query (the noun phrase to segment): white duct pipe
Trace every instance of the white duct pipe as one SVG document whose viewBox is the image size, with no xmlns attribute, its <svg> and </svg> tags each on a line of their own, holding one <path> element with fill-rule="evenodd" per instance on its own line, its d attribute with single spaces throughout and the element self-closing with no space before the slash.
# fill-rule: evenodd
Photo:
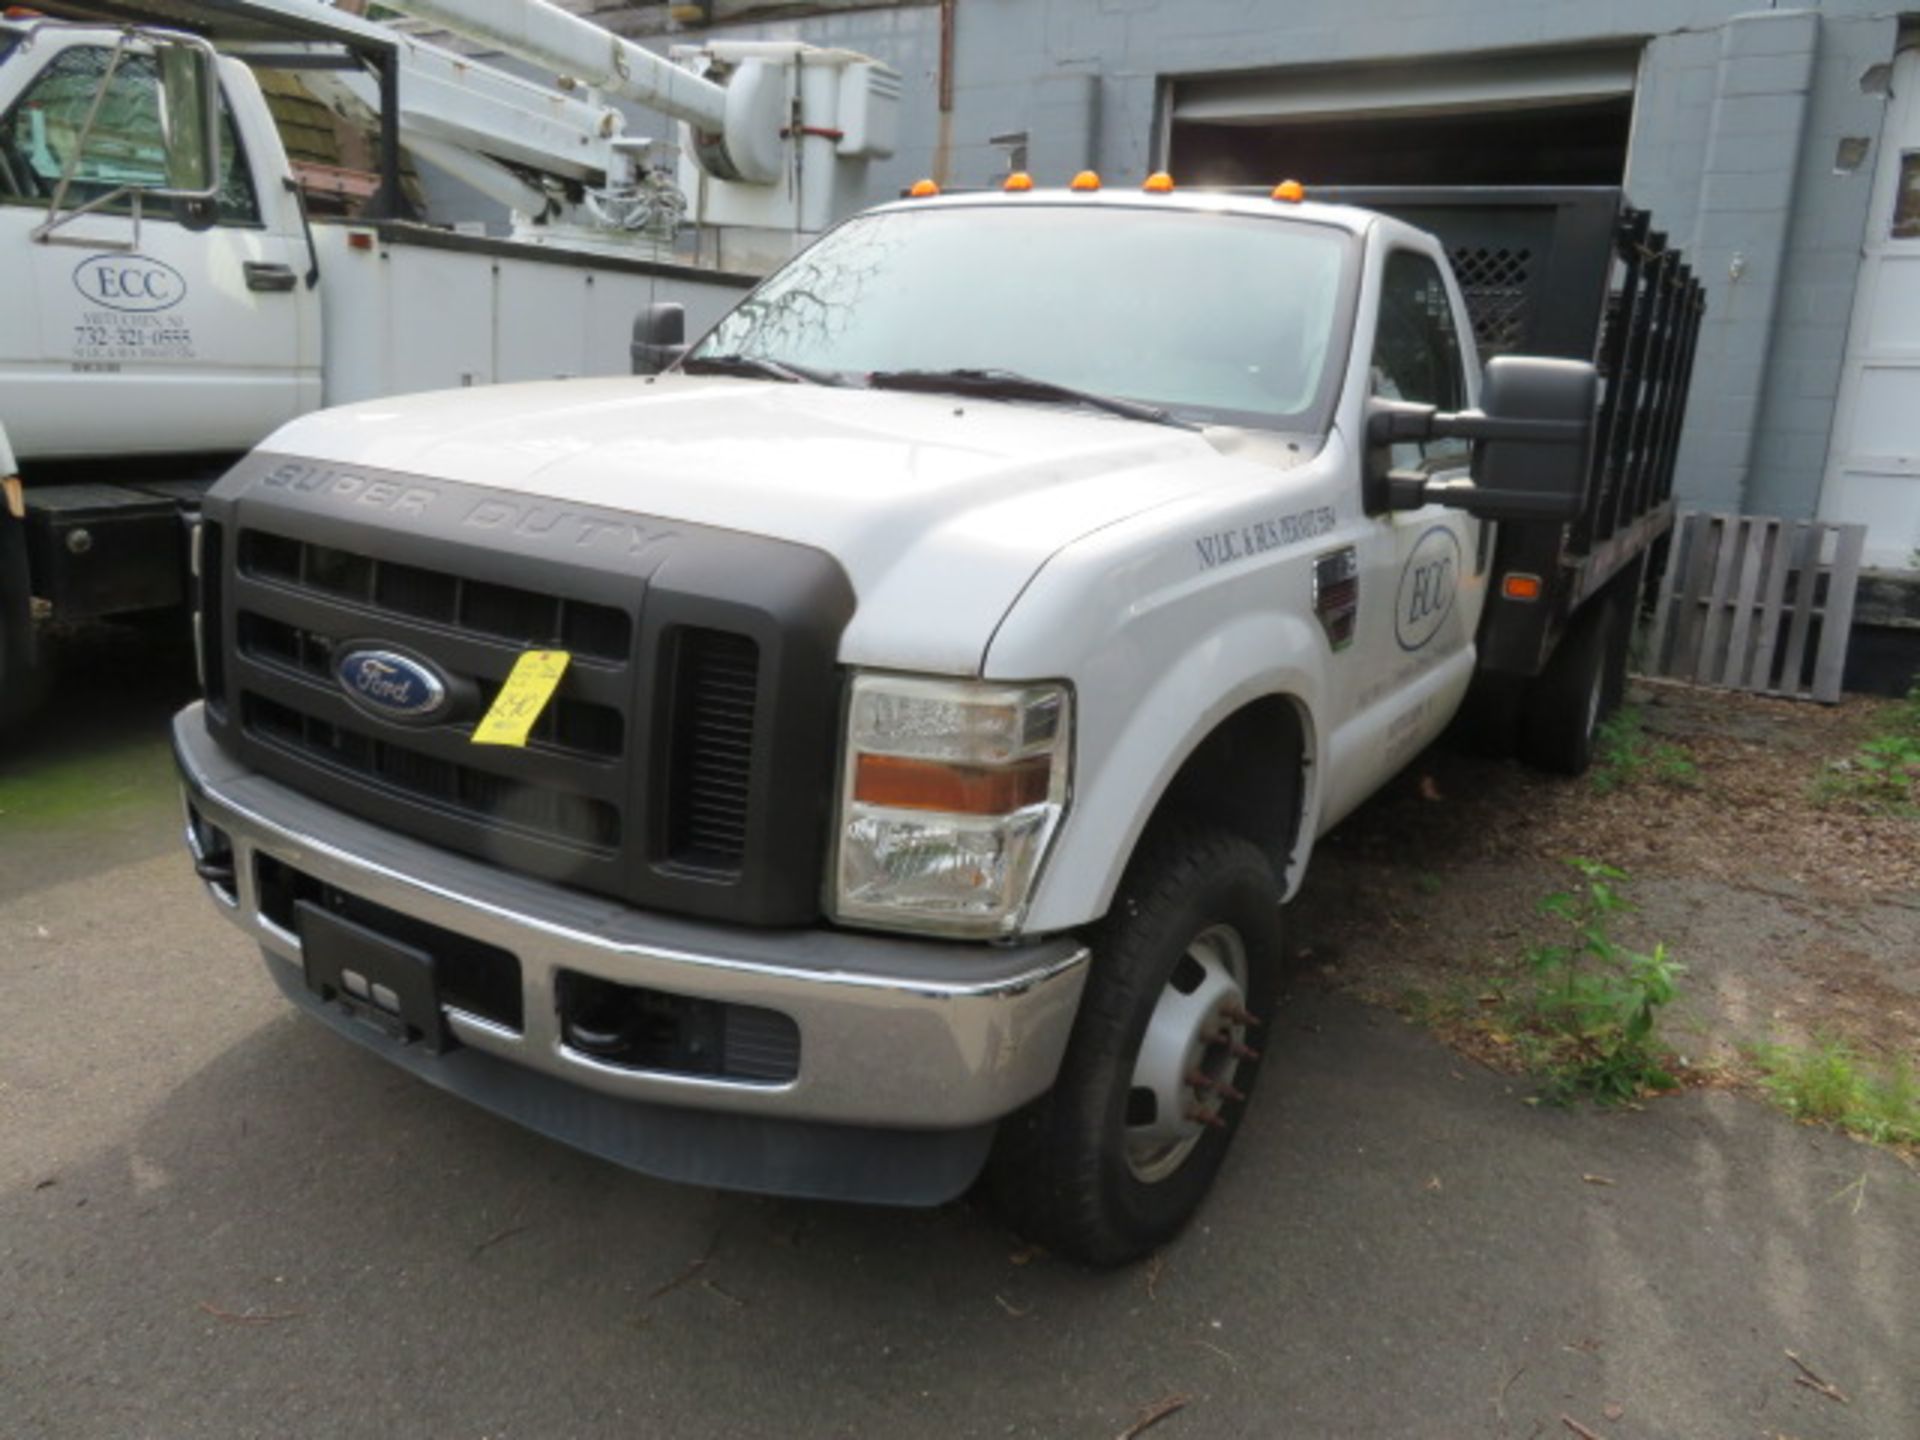
<svg viewBox="0 0 1920 1440">
<path fill-rule="evenodd" d="M 709 133 L 724 133 L 726 126 L 726 92 L 719 86 L 669 62 L 661 56 L 543 0 L 381 0 L 391 8 L 585 83 L 606 94 L 655 108 Z"/>
</svg>

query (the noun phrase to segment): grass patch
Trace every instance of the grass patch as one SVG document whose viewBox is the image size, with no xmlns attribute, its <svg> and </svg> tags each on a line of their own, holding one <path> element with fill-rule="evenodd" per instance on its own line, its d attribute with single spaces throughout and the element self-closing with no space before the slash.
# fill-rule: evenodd
<svg viewBox="0 0 1920 1440">
<path fill-rule="evenodd" d="M 1600 794 L 1610 793 L 1637 782 L 1650 782 L 1677 788 L 1697 788 L 1701 782 L 1699 769 L 1685 749 L 1671 743 L 1652 739 L 1646 734 L 1644 713 L 1639 706 L 1623 705 L 1600 723 L 1595 735 L 1595 759 L 1589 774 L 1592 785 Z"/>
<path fill-rule="evenodd" d="M 126 740 L 107 749 L 44 759 L 15 773 L 0 773 L 0 833 L 24 833 L 38 826 L 66 824 L 106 812 L 139 806 L 170 803 L 179 783 L 171 759 L 170 741 L 163 732 Z"/>
<path fill-rule="evenodd" d="M 1797 1118 L 1827 1124 L 1877 1143 L 1899 1146 L 1920 1145 L 1920 1079 L 1910 1061 L 1901 1058 L 1881 1072 L 1870 1069 L 1857 1052 L 1844 1041 L 1828 1037 L 1807 1048 L 1773 1045 L 1760 1047 L 1754 1052 L 1765 1090 L 1778 1105 Z"/>
<path fill-rule="evenodd" d="M 1920 679 L 1916 680 L 1905 698 L 1885 711 L 1876 733 L 1859 744 L 1851 755 L 1829 762 L 1815 785 L 1814 799 L 1822 805 L 1850 804 L 1873 813 L 1910 817 L 1920 816 Z"/>
</svg>

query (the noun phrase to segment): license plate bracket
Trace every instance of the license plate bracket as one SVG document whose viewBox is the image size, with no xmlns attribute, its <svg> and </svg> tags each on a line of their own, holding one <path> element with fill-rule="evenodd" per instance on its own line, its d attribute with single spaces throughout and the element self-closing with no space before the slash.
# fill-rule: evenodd
<svg viewBox="0 0 1920 1440">
<path fill-rule="evenodd" d="M 452 1044 L 440 1005 L 433 957 L 427 952 L 398 941 L 308 900 L 295 901 L 296 928 L 301 940 L 306 984 L 310 991 L 402 1044 L 420 1044 L 428 1053 L 441 1054 Z"/>
</svg>

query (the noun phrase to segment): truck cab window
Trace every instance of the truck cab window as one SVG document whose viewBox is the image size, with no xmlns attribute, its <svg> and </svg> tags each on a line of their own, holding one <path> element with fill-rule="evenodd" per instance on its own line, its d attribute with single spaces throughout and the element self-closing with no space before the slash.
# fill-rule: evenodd
<svg viewBox="0 0 1920 1440">
<path fill-rule="evenodd" d="M 1371 365 L 1372 393 L 1380 397 L 1432 405 L 1443 411 L 1457 411 L 1468 403 L 1463 361 L 1447 289 L 1437 264 L 1429 257 L 1410 251 L 1395 251 L 1388 258 L 1383 275 L 1380 307 Z M 1461 439 L 1439 439 L 1393 446 L 1394 467 L 1432 471 L 1456 468 L 1466 462 L 1470 444 Z"/>
<path fill-rule="evenodd" d="M 68 162 L 74 157 L 88 113 L 112 52 L 100 46 L 75 46 L 61 53 L 33 82 L 0 122 L 0 199 L 43 206 L 50 202 Z M 68 201 L 78 205 L 126 184 L 165 187 L 166 180 L 156 68 L 151 56 L 125 52 L 115 70 L 69 187 Z M 217 199 L 217 222 L 224 224 L 258 224 L 260 213 L 249 169 L 223 96 L 221 111 L 222 187 Z M 110 208 L 122 212 L 131 207 L 125 197 Z"/>
</svg>

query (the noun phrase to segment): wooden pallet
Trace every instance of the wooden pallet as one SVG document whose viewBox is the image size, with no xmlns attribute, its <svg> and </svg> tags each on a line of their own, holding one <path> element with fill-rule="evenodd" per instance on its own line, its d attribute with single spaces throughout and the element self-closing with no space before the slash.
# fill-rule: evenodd
<svg viewBox="0 0 1920 1440">
<path fill-rule="evenodd" d="M 1866 526 L 1694 512 L 1679 517 L 1658 604 L 1649 673 L 1706 685 L 1834 704 L 1839 700 Z"/>
</svg>

